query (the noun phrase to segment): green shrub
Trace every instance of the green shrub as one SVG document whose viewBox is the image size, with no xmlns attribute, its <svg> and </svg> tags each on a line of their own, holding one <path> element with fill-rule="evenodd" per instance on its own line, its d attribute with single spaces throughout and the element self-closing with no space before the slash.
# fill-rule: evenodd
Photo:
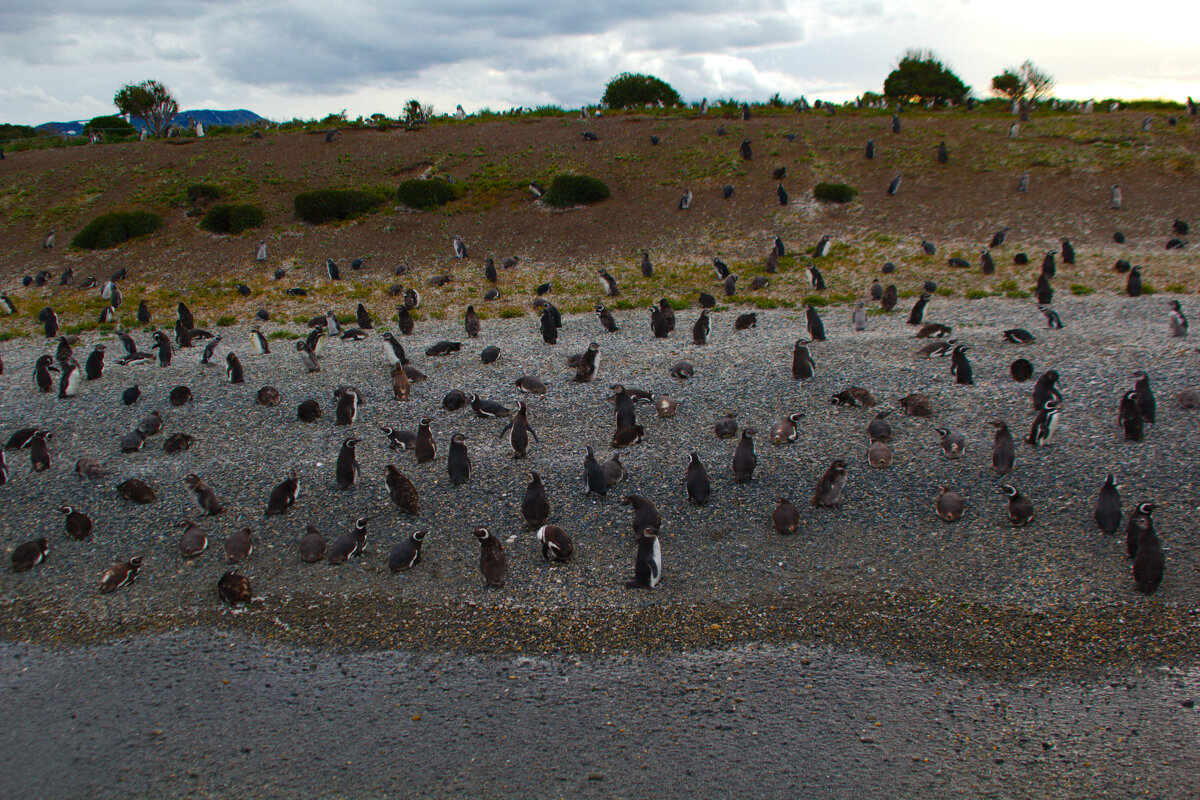
<svg viewBox="0 0 1200 800">
<path fill-rule="evenodd" d="M 814 307 L 823 307 L 829 305 L 829 301 L 824 297 L 817 295 L 808 295 L 803 298 L 803 302 Z"/>
<path fill-rule="evenodd" d="M 665 107 L 680 104 L 680 95 L 668 84 L 655 76 L 632 73 L 622 73 L 608 81 L 601 101 L 610 108 L 617 108 L 655 104 L 661 101 Z"/>
<path fill-rule="evenodd" d="M 1030 292 L 1021 290 L 1011 290 L 1006 292 L 1006 296 L 1010 299 L 1026 299 L 1031 296 Z"/>
<path fill-rule="evenodd" d="M 237 324 L 238 320 L 236 316 L 232 315 L 223 315 L 216 318 L 215 325 L 218 327 L 229 327 Z"/>
<path fill-rule="evenodd" d="M 992 294 L 985 290 L 975 289 L 971 289 L 966 292 L 966 298 L 969 300 L 983 299 L 988 297 Z"/>
<path fill-rule="evenodd" d="M 822 182 L 817 184 L 814 188 L 813 193 L 816 200 L 824 202 L 845 203 L 852 201 L 857 194 L 857 190 L 847 184 Z"/>
<path fill-rule="evenodd" d="M 273 341 L 288 339 L 295 339 L 299 338 L 294 334 L 285 330 L 276 330 L 267 335 L 267 339 Z"/>
<path fill-rule="evenodd" d="M 201 229 L 216 233 L 228 233 L 237 234 L 249 229 L 262 225 L 266 217 L 264 210 L 255 205 L 220 204 L 209 209 L 200 223 Z"/>
<path fill-rule="evenodd" d="M 510 319 L 524 316 L 524 312 L 520 309 L 514 308 L 505 308 L 500 310 L 499 315 L 501 319 Z"/>
<path fill-rule="evenodd" d="M 580 204 L 585 204 L 598 201 L 609 197 L 610 191 L 606 185 L 598 179 L 584 175 L 558 175 L 553 180 L 549 189 L 543 199 L 546 204 L 556 208 L 565 208 Z"/>
<path fill-rule="evenodd" d="M 113 115 L 94 117 L 82 128 L 82 134 L 87 135 L 93 132 L 110 137 L 133 137 L 138 135 L 137 129 L 131 124 L 119 116 Z"/>
<path fill-rule="evenodd" d="M 1080 284 L 1071 284 L 1069 288 L 1072 295 L 1079 296 L 1085 296 L 1094 293 L 1095 290 L 1091 287 Z"/>
<path fill-rule="evenodd" d="M 948 287 L 940 287 L 936 290 L 936 294 L 940 296 L 947 297 L 953 296 L 954 290 Z"/>
<path fill-rule="evenodd" d="M 397 188 L 396 197 L 399 203 L 414 209 L 425 210 L 437 207 L 457 198 L 461 192 L 459 186 L 450 182 L 439 179 L 415 179 L 402 182 Z"/>
<path fill-rule="evenodd" d="M 387 201 L 388 196 L 377 190 L 323 189 L 298 194 L 294 200 L 294 211 L 302 219 L 315 225 L 335 220 L 344 220 L 374 210 Z"/>
<path fill-rule="evenodd" d="M 1011 291 L 1015 291 L 1018 289 L 1018 285 L 1016 281 L 1011 279 L 1000 282 L 996 288 L 1000 291 L 1008 292 Z"/>
<path fill-rule="evenodd" d="M 1148 296 L 1153 295 L 1157 292 L 1156 288 L 1152 285 L 1148 283 L 1143 283 L 1142 294 Z"/>
<path fill-rule="evenodd" d="M 72 239 L 71 246 L 80 249 L 108 249 L 131 239 L 148 235 L 161 228 L 162 220 L 158 215 L 145 211 L 109 212 L 94 219 Z"/>
<path fill-rule="evenodd" d="M 225 193 L 223 189 L 213 184 L 197 183 L 188 186 L 186 190 L 186 195 L 188 202 L 195 203 L 202 200 L 214 200 L 223 197 Z"/>
<path fill-rule="evenodd" d="M 1165 292 L 1178 294 L 1187 293 L 1185 288 L 1182 284 L 1174 283 L 1166 286 L 1164 289 Z"/>
</svg>

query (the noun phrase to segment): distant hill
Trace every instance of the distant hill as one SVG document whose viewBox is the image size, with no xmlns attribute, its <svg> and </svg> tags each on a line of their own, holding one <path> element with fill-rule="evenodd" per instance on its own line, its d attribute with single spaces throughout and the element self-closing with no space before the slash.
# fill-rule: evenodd
<svg viewBox="0 0 1200 800">
<path fill-rule="evenodd" d="M 198 109 L 181 111 L 173 120 L 175 126 L 186 126 L 191 118 L 205 127 L 243 125 L 266 121 L 263 117 L 251 111 L 243 109 L 225 110 Z M 58 135 L 74 136 L 80 133 L 89 120 L 85 119 L 67 122 L 49 122 L 36 126 L 39 130 Z M 145 127 L 140 120 L 134 119 L 130 122 L 140 130 Z"/>
</svg>

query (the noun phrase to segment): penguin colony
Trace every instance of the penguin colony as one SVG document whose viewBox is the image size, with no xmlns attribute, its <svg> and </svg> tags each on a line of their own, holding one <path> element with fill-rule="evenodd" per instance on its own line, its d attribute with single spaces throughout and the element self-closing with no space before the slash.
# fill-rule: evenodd
<svg viewBox="0 0 1200 800">
<path fill-rule="evenodd" d="M 357 428 L 331 457 L 334 475 L 308 474 L 303 481 L 319 491 L 348 491 L 361 481 L 385 482 L 390 500 L 400 514 L 421 517 L 420 488 L 403 472 L 428 477 L 419 467 L 444 460 L 449 483 L 458 487 L 472 481 L 471 435 L 445 429 L 452 418 L 440 417 L 436 435 L 433 417 L 425 416 L 415 432 L 384 425 L 375 444 L 415 458 L 386 466 L 382 475 L 363 475 L 356 450 L 370 434 Z M 1009 429 L 1030 425 L 1024 443 L 1033 448 L 1056 446 L 1062 415 L 1070 410 L 1055 369 L 1043 372 L 1033 388 L 1031 416 L 987 423 L 996 429 L 991 461 L 995 473 L 1009 481 L 996 486 L 1012 526 L 1036 524 L 1036 506 L 1011 477 L 1020 458 Z M 882 410 L 864 428 L 865 456 L 832 453 L 806 504 L 782 496 L 770 515 L 772 527 L 782 536 L 803 532 L 805 517 L 844 504 L 856 469 L 893 467 L 892 431 Z M 719 498 L 724 485 L 754 481 L 759 463 L 755 429 L 729 415 L 713 426 L 716 437 L 737 439 L 728 464 L 705 464 L 695 451 L 683 457 L 681 496 L 655 498 L 665 509 L 684 499 L 700 507 Z M 54 356 L 42 356 L 33 367 L 33 390 L 68 402 L 82 391 L 116 391 L 103 342 L 76 358 L 77 339 L 61 335 Z M 198 328 L 184 302 L 179 304 L 174 338 L 160 330 L 142 344 L 123 333 L 115 363 L 125 376 L 133 369 L 176 369 L 181 352 L 193 350 L 199 363 L 217 365 L 220 338 Z M 393 573 L 420 569 L 421 551 L 443 535 L 475 536 L 480 546 L 479 570 L 487 587 L 504 587 L 509 565 L 496 520 L 461 532 L 437 531 L 433 519 L 398 536 L 386 560 Z M 520 512 L 547 565 L 568 562 L 586 554 L 586 533 L 571 530 L 570 520 L 555 520 L 549 496 L 578 487 L 546 486 L 537 472 L 530 472 Z M 610 384 L 606 398 L 616 421 L 610 448 L 632 452 L 653 436 L 653 423 L 637 425 L 639 402 L 647 422 L 653 407 L 661 420 L 674 417 L 678 404 L 666 394 Z M 662 519 L 652 499 L 627 493 L 620 502 L 632 509 L 631 588 L 655 588 L 663 579 Z M 480 420 L 508 420 L 496 436 L 506 438 L 515 461 L 539 447 L 535 410 L 521 400 L 511 409 L 496 400 L 455 389 L 444 398 L 444 411 L 470 408 Z M 21 428 L 9 439 L 8 454 L 28 448 L 32 472 L 49 470 L 53 460 L 75 458 L 81 480 L 122 472 L 116 447 L 77 454 L 53 452 L 54 430 Z M 1137 589 L 1154 593 L 1164 578 L 1164 552 L 1153 521 L 1153 502 L 1138 502 L 1128 518 L 1126 549 Z M 368 546 L 367 525 L 390 511 L 381 507 L 374 518 L 356 518 L 327 545 L 325 534 L 308 524 L 294 549 L 300 561 L 336 564 L 380 551 Z M 926 286 L 907 318 L 921 336 L 946 338 L 920 355 L 947 358 L 949 379 L 963 387 L 976 383 L 968 345 L 949 338 L 951 326 L 926 323 L 936 287 Z M 371 318 L 360 303 L 355 327 L 343 330 L 329 310 L 313 320 L 313 333 L 297 342 L 297 369 L 319 374 L 322 349 L 333 338 L 352 343 L 370 338 Z M 410 364 L 401 342 L 389 331 L 383 337 L 384 359 L 362 359 L 364 371 L 379 367 L 390 374 L 395 403 L 422 403 L 431 414 L 437 398 L 414 396 L 413 386 L 427 377 Z M 580 459 L 581 491 L 601 502 L 628 476 L 617 452 L 604 461 L 597 454 L 603 443 L 594 442 L 554 456 Z M 793 350 L 776 357 L 800 387 L 820 370 L 819 347 L 828 337 L 819 311 L 809 304 Z M 1156 419 L 1150 377 L 1141 371 L 1119 399 L 1117 420 L 1126 441 L 1142 442 Z M 353 429 L 365 399 L 358 387 L 337 386 L 331 404 L 305 398 L 298 407 L 296 425 L 318 422 L 325 404 L 334 425 Z M 224 380 L 230 384 L 253 383 L 242 357 L 279 358 L 257 325 L 244 346 L 226 348 Z M 560 387 L 624 379 L 620 374 L 606 375 L 601 343 L 594 342 L 571 363 L 575 377 L 550 381 Z M 273 488 L 263 487 L 263 516 L 287 515 L 300 495 L 300 469 L 290 469 Z M 98 591 L 107 593 L 133 583 L 146 562 L 166 557 L 164 553 L 134 553 L 99 575 Z M 934 487 L 933 512 L 946 523 L 958 522 L 972 505 L 988 506 L 948 484 Z M 1105 534 L 1116 534 L 1122 521 L 1116 481 L 1107 475 L 1095 499 L 1095 523 Z M 215 489 L 194 472 L 184 482 L 200 518 L 217 517 L 227 511 Z M 11 548 L 12 570 L 27 572 L 53 557 L 49 539 L 40 537 Z M 180 558 L 201 558 L 210 548 L 202 525 L 189 517 L 181 520 L 176 549 Z M 1051 305 L 1058 250 L 1049 250 L 1043 260 L 1037 295 L 1051 329 L 1064 327 Z M 881 290 L 876 281 L 853 310 L 853 331 L 868 330 L 865 302 L 889 311 L 899 302 L 895 284 Z M 155 409 L 119 442 L 122 454 L 136 453 L 165 428 L 162 414 Z M 226 534 L 221 550 L 227 563 L 253 562 L 254 529 L 242 527 Z M 794 442 L 805 415 L 797 411 L 780 420 L 754 420 L 775 447 Z M 224 572 L 217 582 L 217 596 L 231 604 L 248 602 L 254 594 L 240 567 Z M 674 309 L 665 299 L 651 308 L 646 335 L 671 340 L 676 324 Z M 936 427 L 936 444 L 946 459 L 971 458 L 966 435 Z M 94 522 L 79 508 L 62 506 L 67 536 L 84 542 L 92 536 Z M 551 303 L 543 299 L 538 327 L 547 346 L 554 346 L 565 322 Z M 834 405 L 873 408 L 881 404 L 867 389 L 851 386 L 831 397 Z M 638 323 L 596 304 L 597 337 Z M 713 293 L 736 298 L 738 278 L 716 257 Z M 155 502 L 156 493 L 148 483 L 130 477 L 117 488 L 131 502 Z M 916 394 L 893 399 L 899 411 L 913 417 L 935 416 L 926 398 Z M 99 291 L 109 301 L 104 320 L 118 319 L 123 275 L 114 275 Z M 1172 301 L 1163 326 L 1172 338 L 1187 336 L 1187 319 L 1179 301 Z M 415 332 L 409 311 L 420 306 L 419 292 L 409 288 L 397 319 L 401 336 Z M 693 346 L 706 347 L 714 329 L 706 309 L 693 320 Z M 267 408 L 288 401 L 269 385 L 243 399 Z M 535 376 L 521 376 L 512 385 L 532 397 L 545 393 L 548 386 Z M 186 452 L 195 437 L 174 430 L 164 444 L 165 452 Z M 1003 340 L 1014 345 L 1033 345 L 1037 338 L 1024 328 L 1005 330 Z M 455 355 L 463 345 L 443 340 L 424 350 L 429 358 Z M 620 296 L 619 277 L 599 269 L 604 299 Z M 60 332 L 57 314 L 48 307 L 38 317 L 50 341 Z M 465 334 L 474 340 L 485 327 L 471 306 L 464 315 Z M 984 273 L 1008 231 L 1004 227 L 981 252 Z M 168 395 L 171 407 L 186 407 L 194 390 L 181 384 Z M 827 289 L 822 272 L 811 263 L 805 273 L 814 292 Z M 696 375 L 692 363 L 680 360 L 669 373 L 680 382 Z M 0 484 L 22 479 L 0 454 Z M 731 328 L 739 333 L 756 327 L 755 314 L 743 314 Z M 767 259 L 776 272 L 784 242 L 776 236 Z M 1141 295 L 1140 270 L 1129 269 L 1128 295 Z M 456 234 L 451 243 L 455 258 L 468 259 L 466 242 Z M 828 255 L 831 236 L 824 236 L 812 251 L 813 259 Z M 502 350 L 493 345 L 484 350 L 484 365 L 500 361 Z M 325 269 L 330 282 L 343 279 L 335 261 L 329 258 Z M 138 321 L 148 324 L 152 311 L 143 300 L 138 307 Z M 136 385 L 120 393 L 127 405 L 138 403 Z M 1074 249 L 1063 239 L 1062 263 L 1074 263 Z M 646 277 L 654 273 L 648 252 L 637 266 Z M 902 181 L 898 174 L 886 192 L 896 196 Z M 678 207 L 687 210 L 694 198 L 688 189 Z M 753 158 L 750 140 L 740 147 L 743 159 Z M 922 240 L 921 251 L 933 256 L 937 246 Z M 970 268 L 962 258 L 951 258 L 950 267 Z M 4 308 L 15 313 L 14 300 L 4 293 Z M 1114 185 L 1112 206 L 1120 206 L 1120 188 Z M 944 143 L 936 160 L 949 160 Z M 553 288 L 545 283 L 536 294 L 549 294 Z M 780 183 L 780 204 L 788 198 Z M 497 280 L 489 262 L 488 280 Z"/>
</svg>

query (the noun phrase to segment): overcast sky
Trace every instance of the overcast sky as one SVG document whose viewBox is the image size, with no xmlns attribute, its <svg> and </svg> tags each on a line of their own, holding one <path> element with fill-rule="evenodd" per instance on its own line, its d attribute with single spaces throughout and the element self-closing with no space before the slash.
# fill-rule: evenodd
<svg viewBox="0 0 1200 800">
<path fill-rule="evenodd" d="M 404 102 L 414 97 L 443 111 L 547 105 L 570 107 L 597 102 L 608 79 L 621 71 L 649 72 L 670 82 L 686 100 L 723 97 L 761 101 L 773 95 L 844 100 L 880 86 L 906 47 L 932 48 L 979 96 L 985 96 L 992 76 L 1028 58 L 1056 78 L 1059 97 L 1200 97 L 1200 61 L 1194 39 L 1200 31 L 1200 6 L 1191 0 L 1126 2 L 1047 0 L 582 0 L 423 0 L 294 0 L 56 0 L 50 3 L 0 0 L 0 122 L 34 124 L 114 113 L 111 98 L 120 85 L 152 78 L 165 82 L 184 108 L 249 109 L 272 119 L 311 118 L 346 109 L 351 117 L 379 112 L 397 117 Z"/>
</svg>

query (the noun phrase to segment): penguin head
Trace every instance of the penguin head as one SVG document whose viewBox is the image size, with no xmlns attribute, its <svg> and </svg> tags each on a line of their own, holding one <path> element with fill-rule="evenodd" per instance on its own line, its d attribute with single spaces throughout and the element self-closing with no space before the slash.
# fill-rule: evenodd
<svg viewBox="0 0 1200 800">
<path fill-rule="evenodd" d="M 365 531 L 366 525 L 370 520 L 370 518 L 360 517 L 355 522 L 354 527 L 356 532 L 360 532 Z"/>
<path fill-rule="evenodd" d="M 462 444 L 468 437 L 465 435 L 460 433 L 456 433 L 452 435 L 451 442 L 454 444 Z"/>
<path fill-rule="evenodd" d="M 1015 487 L 1005 484 L 1001 484 L 998 488 L 1000 492 L 1010 498 L 1015 497 L 1018 493 Z"/>
<path fill-rule="evenodd" d="M 344 441 L 343 446 L 349 448 L 353 449 L 360 440 L 353 437 L 349 437 Z"/>
<path fill-rule="evenodd" d="M 417 530 L 412 533 L 410 537 L 413 542 L 419 543 L 423 542 L 428 532 L 424 530 Z"/>
<path fill-rule="evenodd" d="M 420 426 L 424 428 L 428 428 L 432 422 L 431 418 L 426 417 L 421 419 L 419 422 Z"/>
<path fill-rule="evenodd" d="M 482 542 L 487 540 L 491 535 L 489 529 L 482 527 L 477 527 L 473 532 L 475 537 Z"/>
<path fill-rule="evenodd" d="M 1137 506 L 1137 512 L 1140 514 L 1148 517 L 1156 510 L 1157 506 L 1153 503 L 1142 503 Z"/>
<path fill-rule="evenodd" d="M 66 515 L 72 514 L 73 510 L 70 506 L 61 506 L 59 509 L 60 512 Z"/>
</svg>

